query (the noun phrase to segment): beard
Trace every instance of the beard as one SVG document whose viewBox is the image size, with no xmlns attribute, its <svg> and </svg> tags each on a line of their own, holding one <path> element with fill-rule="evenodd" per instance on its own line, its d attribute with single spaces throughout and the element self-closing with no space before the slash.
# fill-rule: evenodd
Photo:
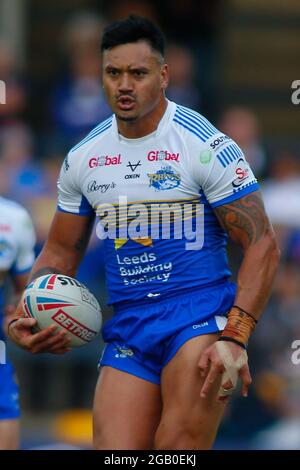
<svg viewBox="0 0 300 470">
<path fill-rule="evenodd" d="M 127 122 L 133 122 L 137 120 L 138 118 L 138 116 L 128 116 L 120 115 L 116 113 L 116 118 L 122 121 Z"/>
</svg>

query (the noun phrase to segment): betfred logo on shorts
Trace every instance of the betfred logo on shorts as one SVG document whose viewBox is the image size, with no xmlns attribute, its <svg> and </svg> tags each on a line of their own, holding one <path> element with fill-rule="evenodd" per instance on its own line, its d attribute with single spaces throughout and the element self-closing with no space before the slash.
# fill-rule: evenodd
<svg viewBox="0 0 300 470">
<path fill-rule="evenodd" d="M 122 163 L 121 160 L 121 154 L 116 155 L 118 156 L 107 156 L 109 155 L 97 157 L 92 157 L 89 161 L 89 168 L 93 168 L 101 166 L 105 166 L 118 165 Z"/>
<path fill-rule="evenodd" d="M 166 150 L 162 150 L 158 151 L 151 151 L 149 152 L 147 157 L 149 161 L 176 161 L 178 162 L 180 158 L 180 154 L 178 153 L 172 153 Z"/>
</svg>

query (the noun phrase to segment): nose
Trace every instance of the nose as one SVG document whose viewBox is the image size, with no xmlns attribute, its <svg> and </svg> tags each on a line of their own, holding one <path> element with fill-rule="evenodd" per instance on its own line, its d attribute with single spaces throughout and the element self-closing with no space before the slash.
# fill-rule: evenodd
<svg viewBox="0 0 300 470">
<path fill-rule="evenodd" d="M 132 81 L 129 74 L 127 73 L 125 73 L 121 75 L 119 85 L 119 92 L 125 93 L 123 92 L 129 92 L 133 90 Z"/>
</svg>

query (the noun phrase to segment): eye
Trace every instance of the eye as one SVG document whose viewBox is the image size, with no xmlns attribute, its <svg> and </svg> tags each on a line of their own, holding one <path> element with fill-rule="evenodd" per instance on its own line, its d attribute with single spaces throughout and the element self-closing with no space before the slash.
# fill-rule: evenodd
<svg viewBox="0 0 300 470">
<path fill-rule="evenodd" d="M 136 70 L 133 72 L 136 77 L 142 77 L 146 75 L 146 72 L 142 70 Z"/>
<path fill-rule="evenodd" d="M 119 75 L 119 71 L 116 69 L 110 69 L 107 71 L 108 75 L 109 75 L 114 77 Z"/>
</svg>

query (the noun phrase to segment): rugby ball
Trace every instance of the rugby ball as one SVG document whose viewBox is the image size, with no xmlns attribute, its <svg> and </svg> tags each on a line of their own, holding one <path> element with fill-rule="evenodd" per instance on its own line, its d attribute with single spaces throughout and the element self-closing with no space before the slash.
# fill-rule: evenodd
<svg viewBox="0 0 300 470">
<path fill-rule="evenodd" d="M 77 347 L 85 345 L 97 337 L 100 331 L 102 323 L 102 314 L 100 305 L 89 289 L 77 280 L 71 277 L 59 274 L 47 274 L 36 279 L 27 286 L 22 296 L 22 304 L 24 316 L 37 319 L 37 331 L 54 324 L 58 325 L 58 330 L 63 329 L 67 331 L 71 339 L 70 347 Z"/>
</svg>

